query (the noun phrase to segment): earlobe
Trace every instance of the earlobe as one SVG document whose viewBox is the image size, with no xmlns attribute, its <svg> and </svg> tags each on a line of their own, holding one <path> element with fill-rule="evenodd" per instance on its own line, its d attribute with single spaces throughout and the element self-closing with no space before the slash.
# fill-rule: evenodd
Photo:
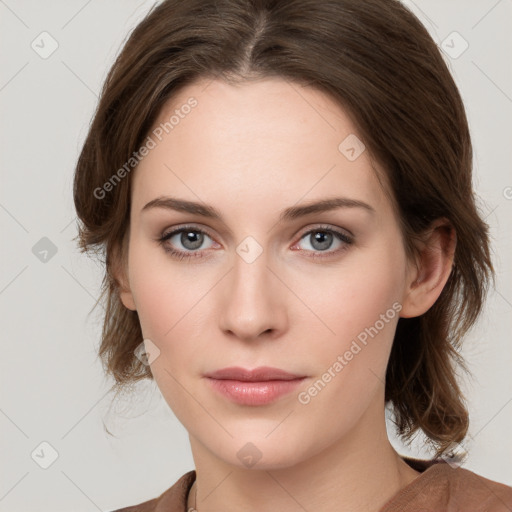
<svg viewBox="0 0 512 512">
<path fill-rule="evenodd" d="M 128 289 L 119 287 L 119 296 L 121 301 L 126 308 L 130 310 L 135 311 L 137 310 L 131 291 Z"/>
<path fill-rule="evenodd" d="M 407 287 L 402 304 L 401 317 L 410 318 L 422 315 L 434 304 L 440 295 L 450 275 L 453 265 L 456 243 L 456 232 L 446 219 L 437 219 L 429 229 L 419 251 L 416 265 L 410 264 Z"/>
<path fill-rule="evenodd" d="M 119 298 L 124 306 L 128 309 L 133 311 L 137 310 L 127 275 L 127 266 L 124 259 L 114 249 L 112 260 L 113 261 L 111 274 L 116 282 L 118 288 Z"/>
</svg>

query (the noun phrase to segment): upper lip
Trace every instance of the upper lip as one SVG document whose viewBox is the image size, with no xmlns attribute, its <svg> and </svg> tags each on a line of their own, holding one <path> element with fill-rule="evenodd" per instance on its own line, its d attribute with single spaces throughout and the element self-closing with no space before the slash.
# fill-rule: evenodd
<svg viewBox="0 0 512 512">
<path fill-rule="evenodd" d="M 209 378 L 218 379 L 233 380 L 253 382 L 257 382 L 275 380 L 291 380 L 305 377 L 302 375 L 292 374 L 281 369 L 264 366 L 250 370 L 240 367 L 232 367 L 224 368 L 204 375 Z"/>
</svg>

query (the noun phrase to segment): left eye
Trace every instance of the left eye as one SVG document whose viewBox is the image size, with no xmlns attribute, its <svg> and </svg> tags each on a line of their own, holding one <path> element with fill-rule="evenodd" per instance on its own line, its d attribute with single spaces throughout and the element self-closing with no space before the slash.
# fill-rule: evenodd
<svg viewBox="0 0 512 512">
<path fill-rule="evenodd" d="M 328 251 L 332 254 L 344 249 L 346 245 L 350 245 L 353 241 L 351 237 L 339 231 L 328 228 L 316 228 L 309 231 L 302 236 L 301 239 L 310 240 L 310 246 L 312 246 L 314 251 L 326 252 L 332 245 L 333 241 L 337 240 L 341 246 L 339 250 Z"/>
</svg>

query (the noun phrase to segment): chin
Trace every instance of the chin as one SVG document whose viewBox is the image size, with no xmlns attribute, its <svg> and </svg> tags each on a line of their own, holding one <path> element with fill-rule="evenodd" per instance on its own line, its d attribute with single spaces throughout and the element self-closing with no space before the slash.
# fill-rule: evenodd
<svg viewBox="0 0 512 512">
<path fill-rule="evenodd" d="M 304 450 L 304 439 L 298 436 L 294 442 L 293 436 L 287 435 L 287 442 L 277 437 L 274 439 L 265 438 L 269 431 L 267 429 L 264 434 L 242 436 L 238 435 L 235 439 L 230 439 L 210 450 L 227 464 L 243 469 L 252 470 L 271 470 L 288 468 L 297 464 L 306 459 L 308 455 Z"/>
</svg>

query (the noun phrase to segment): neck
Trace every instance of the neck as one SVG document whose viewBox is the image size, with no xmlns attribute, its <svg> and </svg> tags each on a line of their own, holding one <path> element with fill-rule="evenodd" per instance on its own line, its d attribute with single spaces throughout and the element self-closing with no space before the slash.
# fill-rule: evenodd
<svg viewBox="0 0 512 512">
<path fill-rule="evenodd" d="M 209 512 L 219 510 L 230 512 L 242 510 L 249 512 L 268 509 L 268 503 L 281 512 L 296 512 L 300 510 L 317 510 L 323 512 L 352 511 L 377 512 L 395 494 L 419 475 L 402 460 L 389 443 L 385 426 L 384 413 L 380 426 L 377 430 L 375 422 L 360 422 L 349 434 L 320 452 L 291 466 L 273 469 L 241 468 L 227 463 L 217 457 L 195 438 L 191 436 L 190 440 L 196 468 L 196 479 L 189 495 L 188 507 L 194 507 L 199 512 Z"/>
</svg>

